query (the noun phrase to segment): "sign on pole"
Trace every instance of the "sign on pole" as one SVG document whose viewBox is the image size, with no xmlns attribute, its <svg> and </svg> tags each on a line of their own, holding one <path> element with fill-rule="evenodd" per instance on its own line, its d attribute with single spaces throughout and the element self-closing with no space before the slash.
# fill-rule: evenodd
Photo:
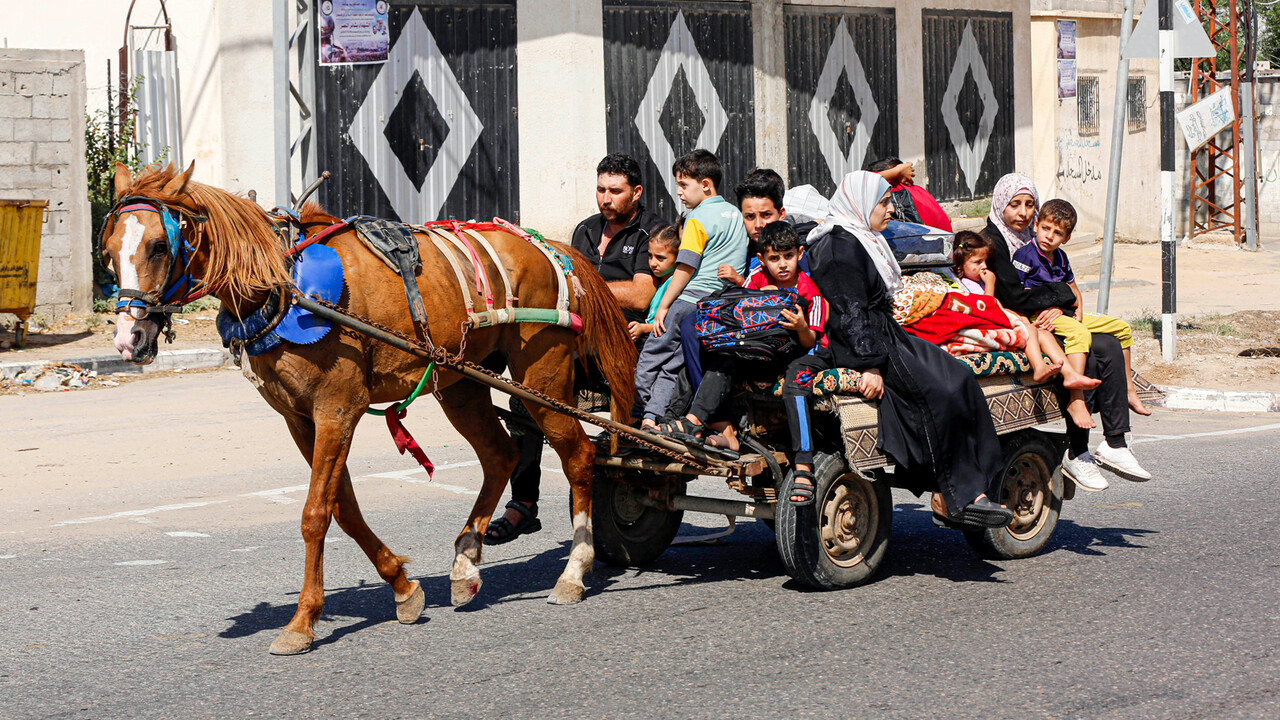
<svg viewBox="0 0 1280 720">
<path fill-rule="evenodd" d="M 1172 0 L 1171 32 L 1169 53 L 1172 58 L 1197 58 L 1212 57 L 1217 55 L 1213 45 L 1188 0 Z M 1147 3 L 1146 9 L 1133 28 L 1130 38 L 1123 51 L 1125 59 L 1161 57 L 1160 36 L 1161 27 L 1158 21 L 1160 3 L 1154 0 Z"/>
<path fill-rule="evenodd" d="M 1177 113 L 1177 120 L 1189 148 L 1193 152 L 1224 130 L 1232 125 L 1235 119 L 1235 111 L 1230 85 L 1223 88 Z"/>
</svg>

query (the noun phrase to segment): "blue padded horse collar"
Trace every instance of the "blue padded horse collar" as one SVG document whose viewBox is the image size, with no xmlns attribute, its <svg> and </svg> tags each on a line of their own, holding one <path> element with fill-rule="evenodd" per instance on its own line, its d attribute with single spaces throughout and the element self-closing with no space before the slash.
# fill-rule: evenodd
<svg viewBox="0 0 1280 720">
<path fill-rule="evenodd" d="M 234 340 L 242 342 L 254 339 L 243 347 L 250 357 L 268 352 L 284 342 L 299 344 L 312 344 L 324 338 L 332 328 L 332 324 L 295 305 L 290 305 L 277 325 L 268 332 L 261 334 L 275 321 L 280 306 L 268 300 L 258 311 L 242 320 L 236 318 L 224 308 L 218 315 L 217 326 L 224 343 L 228 345 Z M 292 271 L 294 287 L 307 296 L 314 296 L 326 302 L 335 303 L 340 301 L 344 285 L 344 274 L 341 258 L 335 250 L 324 245 L 314 244 L 305 248 L 295 256 L 296 260 Z M 288 302 L 287 298 L 281 298 L 279 302 Z"/>
</svg>

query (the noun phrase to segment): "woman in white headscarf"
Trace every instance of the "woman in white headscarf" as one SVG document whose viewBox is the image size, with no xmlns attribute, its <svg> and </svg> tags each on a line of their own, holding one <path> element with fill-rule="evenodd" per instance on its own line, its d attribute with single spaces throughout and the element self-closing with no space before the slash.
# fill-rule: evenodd
<svg viewBox="0 0 1280 720">
<path fill-rule="evenodd" d="M 815 495 L 808 401 L 814 376 L 821 370 L 839 366 L 860 371 L 857 388 L 868 399 L 880 401 L 878 447 L 895 462 L 895 479 L 919 494 L 927 491 L 940 492 L 948 519 L 979 527 L 1004 527 L 1014 514 L 986 496 L 988 488 L 996 488 L 1002 468 L 1002 451 L 984 396 L 972 373 L 937 346 L 907 334 L 892 318 L 892 292 L 902 286 L 901 270 L 882 232 L 892 211 L 888 182 L 876 174 L 859 171 L 846 176 L 831 199 L 829 216 L 809 234 L 810 274 L 832 309 L 827 325 L 828 346 L 791 363 L 784 378 L 783 395 L 791 426 L 796 468 L 789 501 L 799 505 L 812 502 Z"/>
<path fill-rule="evenodd" d="M 1065 293 L 1058 284 L 1044 284 L 1029 289 L 1024 287 L 1021 278 L 1012 264 L 1012 256 L 1019 248 L 1034 241 L 1035 234 L 1034 227 L 1040 203 L 1033 181 L 1025 175 L 1011 173 L 1002 177 L 995 185 L 987 226 L 980 232 L 994 243 L 995 247 L 988 257 L 988 268 L 996 277 L 995 297 L 1009 310 L 1030 317 L 1047 308 L 1074 307 L 1075 298 L 1069 289 Z M 1036 325 L 1049 329 L 1047 321 Z"/>
<path fill-rule="evenodd" d="M 1102 381 L 1096 389 L 1086 392 L 1085 399 L 1091 411 L 1099 414 L 1107 448 L 1097 455 L 1089 450 L 1089 428 L 1094 427 L 1091 419 L 1086 427 L 1078 425 L 1063 405 L 1069 443 L 1061 466 L 1064 474 L 1080 487 L 1091 490 L 1103 489 L 1108 486 L 1097 470 L 1102 467 L 1126 479 L 1141 481 L 1150 478 L 1127 449 L 1125 434 L 1130 431 L 1130 407 L 1124 351 L 1113 336 L 1095 333 L 1085 368 L 1085 375 Z M 996 184 L 987 226 L 982 232 L 995 246 L 987 260 L 987 267 L 996 277 L 994 295 L 1008 310 L 1034 318 L 1037 326 L 1051 330 L 1051 321 L 1057 316 L 1075 312 L 1076 298 L 1065 283 L 1048 283 L 1026 289 L 1012 262 L 1013 251 L 1034 240 L 1039 200 L 1034 183 L 1024 175 L 1014 173 L 1003 176 Z M 1118 465 L 1108 459 L 1118 454 L 1125 461 Z"/>
</svg>

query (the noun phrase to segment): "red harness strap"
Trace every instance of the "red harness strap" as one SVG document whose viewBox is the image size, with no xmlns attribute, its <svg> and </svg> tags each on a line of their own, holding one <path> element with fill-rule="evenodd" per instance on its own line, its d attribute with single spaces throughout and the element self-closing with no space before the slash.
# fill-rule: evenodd
<svg viewBox="0 0 1280 720">
<path fill-rule="evenodd" d="M 385 419 L 394 442 L 398 450 L 402 455 L 408 452 L 424 469 L 428 474 L 429 478 L 433 477 L 435 467 L 423 450 L 400 421 L 407 414 L 407 410 L 398 410 L 393 406 L 385 410 Z"/>
</svg>

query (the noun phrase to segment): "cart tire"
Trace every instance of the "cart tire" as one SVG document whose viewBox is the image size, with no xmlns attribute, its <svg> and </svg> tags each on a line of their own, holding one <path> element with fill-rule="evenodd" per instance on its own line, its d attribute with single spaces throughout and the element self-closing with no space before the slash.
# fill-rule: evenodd
<svg viewBox="0 0 1280 720">
<path fill-rule="evenodd" d="M 1014 522 L 1007 528 L 963 531 L 966 539 L 981 556 L 991 559 L 1015 559 L 1033 556 L 1041 552 L 1056 529 L 1063 499 L 1063 480 L 1058 466 L 1061 453 L 1043 433 L 1035 430 L 1026 430 L 1001 437 L 1005 461 L 999 501 L 1015 511 Z"/>
<path fill-rule="evenodd" d="M 683 519 L 683 511 L 662 510 L 639 504 L 635 496 L 649 492 L 643 484 L 620 481 L 617 473 L 596 470 L 593 480 L 593 540 L 597 559 L 610 565 L 621 567 L 636 567 L 649 564 L 663 554 L 677 534 Z M 685 481 L 673 480 L 669 487 L 671 494 L 684 494 Z"/>
<path fill-rule="evenodd" d="M 789 502 L 794 478 L 789 474 L 779 490 L 775 524 L 777 547 L 788 574 L 797 581 L 817 589 L 830 590 L 854 587 L 870 580 L 882 564 L 888 545 L 892 519 L 891 491 L 887 483 L 870 479 L 849 469 L 842 454 L 818 454 L 815 463 L 815 504 L 799 507 Z"/>
</svg>

